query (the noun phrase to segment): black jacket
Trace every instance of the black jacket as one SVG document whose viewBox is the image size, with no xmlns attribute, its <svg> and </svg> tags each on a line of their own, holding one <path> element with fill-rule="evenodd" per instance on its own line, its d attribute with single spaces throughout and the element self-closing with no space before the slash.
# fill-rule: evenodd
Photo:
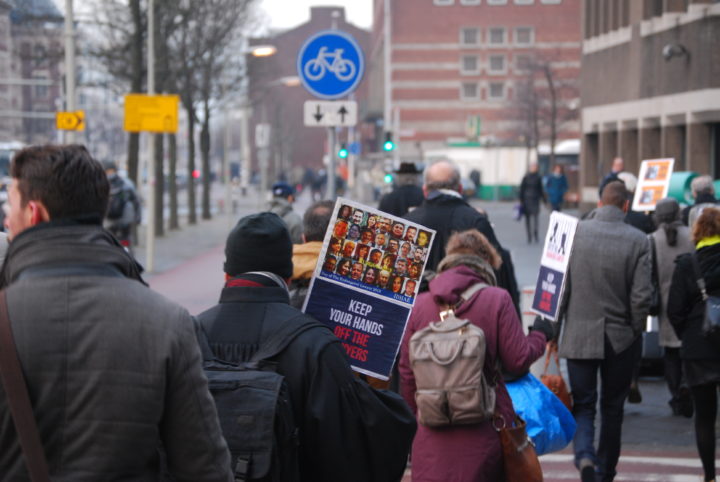
<svg viewBox="0 0 720 482">
<path fill-rule="evenodd" d="M 396 188 L 391 192 L 383 196 L 379 203 L 378 210 L 400 217 L 404 216 L 410 209 L 421 205 L 424 199 L 423 189 L 418 186 L 414 185 L 403 185 Z"/>
<path fill-rule="evenodd" d="M 700 290 L 697 285 L 692 262 L 691 254 L 680 255 L 676 260 L 676 266 L 673 274 L 667 306 L 668 317 L 678 336 L 682 340 L 681 357 L 687 359 L 720 359 L 720 350 L 702 335 L 702 323 L 704 315 L 704 307 Z M 720 295 L 720 244 L 702 248 L 695 253 L 709 294 Z"/>
<path fill-rule="evenodd" d="M 540 176 L 537 172 L 533 173 L 526 173 L 521 182 L 519 196 L 520 201 L 526 214 L 538 214 L 540 201 L 546 202 L 546 196 L 542 184 L 542 180 Z"/>
<path fill-rule="evenodd" d="M 192 318 L 187 311 L 147 288 L 141 281 L 134 261 L 109 233 L 95 225 L 64 225 L 57 223 L 45 223 L 22 232 L 11 241 L 3 269 L 3 281 L 15 340 L 53 482 L 137 481 L 146 482 L 161 480 L 158 447 L 163 444 L 169 469 L 176 482 L 225 482 L 231 480 L 230 458 L 203 371 Z M 4 481 L 28 481 L 19 442 L 10 416 L 4 391 L 0 387 L 0 479 Z"/>
<path fill-rule="evenodd" d="M 280 324 L 317 324 L 318 328 L 302 332 L 277 358 L 277 370 L 287 381 L 300 440 L 300 480 L 310 482 L 335 482 L 398 481 L 402 476 L 415 429 L 415 420 L 409 408 L 398 395 L 374 390 L 354 376 L 339 340 L 323 325 L 288 304 L 288 293 L 278 286 L 257 287 L 227 287 L 223 289 L 219 304 L 196 317 L 206 331 L 211 348 L 217 357 L 230 362 L 248 361 L 265 338 Z"/>
<path fill-rule="evenodd" d="M 510 253 L 501 246 L 487 217 L 472 207 L 461 197 L 435 192 L 429 195 L 422 205 L 409 213 L 404 218 L 435 230 L 436 236 L 425 269 L 435 271 L 439 263 L 445 256 L 445 247 L 451 235 L 455 232 L 471 229 L 476 229 L 482 233 L 498 251 L 501 256 L 503 263 L 499 270 L 495 271 L 498 286 L 507 289 L 519 314 L 519 294 L 512 261 Z"/>
</svg>

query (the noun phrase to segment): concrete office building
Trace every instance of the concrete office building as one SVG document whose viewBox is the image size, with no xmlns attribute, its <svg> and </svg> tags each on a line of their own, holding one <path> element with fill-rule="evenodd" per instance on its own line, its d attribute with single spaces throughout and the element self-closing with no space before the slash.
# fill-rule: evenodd
<svg viewBox="0 0 720 482">
<path fill-rule="evenodd" d="M 664 157 L 675 157 L 675 171 L 689 170 L 720 177 L 720 0 L 584 0 L 582 12 L 584 33 L 581 78 L 581 92 L 583 141 L 581 165 L 582 200 L 589 203 L 597 201 L 597 186 L 603 175 L 608 172 L 613 158 L 618 155 L 624 158 L 626 171 L 638 172 L 640 160 Z"/>
</svg>

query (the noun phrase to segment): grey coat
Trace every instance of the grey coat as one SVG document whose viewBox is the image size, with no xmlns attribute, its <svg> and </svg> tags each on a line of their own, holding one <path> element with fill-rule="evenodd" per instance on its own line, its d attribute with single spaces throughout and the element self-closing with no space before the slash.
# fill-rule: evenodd
<svg viewBox="0 0 720 482">
<path fill-rule="evenodd" d="M 10 244 L 0 283 L 7 291 L 9 317 L 53 482 L 83 482 L 131 480 L 138 482 L 161 481 L 158 447 L 164 447 L 168 469 L 176 481 L 197 482 L 226 482 L 232 480 L 228 450 L 220 431 L 216 412 L 203 372 L 192 319 L 186 310 L 148 289 L 141 281 L 135 264 L 121 246 L 101 226 L 45 223 L 20 233 Z M 5 392 L 0 386 L 0 479 L 11 481 L 27 480 L 25 465 L 9 413 Z M 78 272 L 89 267 L 106 273 Z"/>
<path fill-rule="evenodd" d="M 641 333 L 645 324 L 651 298 L 651 275 L 650 246 L 645 234 L 633 227 L 624 223 L 624 213 L 618 207 L 605 206 L 597 209 L 594 218 L 580 222 L 576 232 L 567 278 L 567 288 L 563 304 L 565 317 L 559 347 L 560 356 L 573 359 L 604 359 L 604 338 L 606 334 L 615 353 L 624 352 Z"/>
<path fill-rule="evenodd" d="M 293 244 L 302 244 L 303 242 L 302 236 L 303 232 L 303 222 L 301 216 L 293 210 L 292 204 L 286 199 L 280 197 L 276 197 L 271 200 L 267 211 L 277 214 L 284 222 L 289 232 Z"/>
<path fill-rule="evenodd" d="M 694 251 L 694 246 L 690 238 L 690 229 L 679 222 L 677 224 L 677 244 L 674 246 L 668 246 L 665 230 L 661 227 L 652 234 L 656 249 L 656 263 L 661 296 L 661 309 L 659 317 L 659 345 L 668 347 L 677 348 L 681 347 L 681 342 L 678 338 L 673 327 L 670 323 L 667 313 L 667 304 L 669 297 L 671 283 L 675 266 L 675 259 L 680 255 Z"/>
</svg>

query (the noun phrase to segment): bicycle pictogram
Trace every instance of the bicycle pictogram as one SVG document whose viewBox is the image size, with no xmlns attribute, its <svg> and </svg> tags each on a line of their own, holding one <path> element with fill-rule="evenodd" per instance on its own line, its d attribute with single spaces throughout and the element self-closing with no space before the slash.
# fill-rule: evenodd
<svg viewBox="0 0 720 482">
<path fill-rule="evenodd" d="M 304 73 L 309 80 L 316 81 L 326 76 L 328 72 L 333 73 L 337 79 L 344 82 L 350 80 L 355 76 L 356 70 L 355 64 L 350 60 L 341 57 L 345 49 L 339 48 L 329 53 L 327 47 L 324 46 L 319 49 L 317 57 L 307 62 L 304 67 Z"/>
</svg>

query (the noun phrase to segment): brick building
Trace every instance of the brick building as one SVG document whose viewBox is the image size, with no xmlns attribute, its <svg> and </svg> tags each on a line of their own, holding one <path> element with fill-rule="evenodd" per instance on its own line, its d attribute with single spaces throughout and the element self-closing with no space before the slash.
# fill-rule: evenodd
<svg viewBox="0 0 720 482">
<path fill-rule="evenodd" d="M 584 33 L 581 84 L 583 143 L 581 178 L 584 202 L 592 202 L 597 199 L 597 186 L 602 175 L 609 171 L 613 156 L 623 156 L 627 171 L 637 172 L 641 160 L 662 157 L 675 157 L 675 171 L 691 170 L 720 177 L 720 0 L 583 0 L 583 26 Z"/>
<path fill-rule="evenodd" d="M 460 142 L 479 141 L 483 144 L 531 146 L 548 142 L 550 133 L 545 111 L 550 112 L 547 73 L 552 79 L 557 101 L 557 140 L 579 136 L 577 113 L 579 92 L 576 83 L 580 68 L 581 44 L 580 0 L 388 0 L 375 0 L 370 65 L 371 111 L 381 117 L 383 112 L 384 64 L 384 8 L 389 3 L 391 22 L 391 52 L 390 101 L 394 119 L 399 118 L 399 124 L 392 127 L 403 157 L 419 158 L 425 150 Z M 533 111 L 540 131 L 538 137 L 530 125 L 529 109 Z"/>
<path fill-rule="evenodd" d="M 11 88 L 12 94 L 12 110 L 22 112 L 22 117 L 16 121 L 15 138 L 26 143 L 44 143 L 54 141 L 56 136 L 54 112 L 61 109 L 59 103 L 62 94 L 63 28 L 63 16 L 51 0 L 10 0 L 13 7 L 10 13 L 12 52 L 12 74 L 15 79 L 37 81 L 36 85 L 15 85 Z"/>
<path fill-rule="evenodd" d="M 272 45 L 278 49 L 273 56 L 254 58 L 248 54 L 249 99 L 252 109 L 250 126 L 253 170 L 258 171 L 258 159 L 254 133 L 257 125 L 264 122 L 270 125 L 269 178 L 271 182 L 282 176 L 294 182 L 304 168 L 320 169 L 326 152 L 327 129 L 315 127 L 305 127 L 303 121 L 303 103 L 315 98 L 298 83 L 296 64 L 297 55 L 305 40 L 320 31 L 331 29 L 334 25 L 340 30 L 350 34 L 366 52 L 369 44 L 369 32 L 354 25 L 346 20 L 344 8 L 338 7 L 312 7 L 309 21 L 295 28 L 266 37 L 250 39 L 250 45 Z M 366 110 L 364 100 L 367 96 L 367 82 L 362 81 L 354 94 L 359 103 L 358 117 L 362 119 Z M 340 138 L 344 139 L 347 133 L 340 133 Z"/>
</svg>

